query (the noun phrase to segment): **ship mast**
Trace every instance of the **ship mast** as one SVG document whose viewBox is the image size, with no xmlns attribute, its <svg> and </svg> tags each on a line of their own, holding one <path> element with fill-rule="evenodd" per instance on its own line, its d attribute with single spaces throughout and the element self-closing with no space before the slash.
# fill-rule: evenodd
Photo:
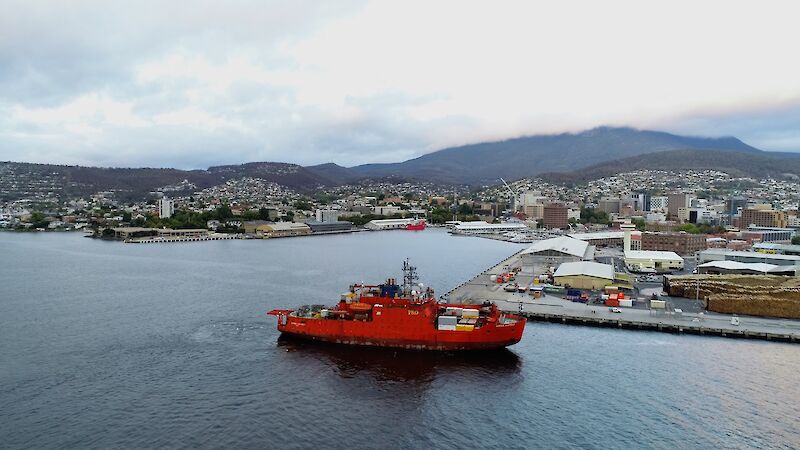
<svg viewBox="0 0 800 450">
<path fill-rule="evenodd" d="M 408 257 L 403 264 L 403 295 L 410 298 L 412 289 L 418 280 L 418 276 L 416 272 L 416 267 L 410 265 Z"/>
</svg>

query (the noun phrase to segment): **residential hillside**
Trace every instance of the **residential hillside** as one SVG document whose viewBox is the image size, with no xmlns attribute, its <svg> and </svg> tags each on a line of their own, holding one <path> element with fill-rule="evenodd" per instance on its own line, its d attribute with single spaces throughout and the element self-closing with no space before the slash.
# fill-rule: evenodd
<svg viewBox="0 0 800 450">
<path fill-rule="evenodd" d="M 539 176 L 549 182 L 573 184 L 582 183 L 626 171 L 641 170 L 667 170 L 712 169 L 724 172 L 734 176 L 743 176 L 757 178 L 771 178 L 797 177 L 800 172 L 800 153 L 760 152 L 748 152 L 713 150 L 671 150 L 609 161 L 569 172 L 550 172 Z"/>
<path fill-rule="evenodd" d="M 302 191 L 333 182 L 295 164 L 263 162 L 237 165 L 211 167 L 206 170 L 189 170 L 150 168 L 109 168 L 6 162 L 0 162 L 0 201 L 7 201 L 30 197 L 35 193 L 39 197 L 53 197 L 64 198 L 89 195 L 101 191 L 115 190 L 120 199 L 140 199 L 146 197 L 149 192 L 171 185 L 179 192 L 182 186 L 188 191 L 205 188 L 223 183 L 228 180 L 246 177 L 258 178 Z"/>
</svg>

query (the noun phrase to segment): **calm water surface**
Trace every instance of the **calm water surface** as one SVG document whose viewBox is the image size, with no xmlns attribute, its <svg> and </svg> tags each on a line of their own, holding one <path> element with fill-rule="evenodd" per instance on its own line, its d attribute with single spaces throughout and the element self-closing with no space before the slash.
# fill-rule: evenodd
<svg viewBox="0 0 800 450">
<path fill-rule="evenodd" d="M 310 303 L 333 303 L 351 282 L 378 282 L 389 276 L 400 277 L 401 260 L 407 256 L 418 266 L 422 280 L 443 293 L 519 249 L 516 244 L 449 236 L 439 230 L 378 232 L 351 235 L 269 240 L 147 245 L 131 245 L 87 239 L 78 234 L 34 234 L 0 233 L 0 448 L 150 448 L 154 447 L 343 448 L 719 448 L 797 448 L 800 444 L 800 345 L 529 323 L 522 343 L 490 356 L 412 353 L 309 344 L 279 338 L 273 317 L 263 316 L 268 309 Z"/>
</svg>

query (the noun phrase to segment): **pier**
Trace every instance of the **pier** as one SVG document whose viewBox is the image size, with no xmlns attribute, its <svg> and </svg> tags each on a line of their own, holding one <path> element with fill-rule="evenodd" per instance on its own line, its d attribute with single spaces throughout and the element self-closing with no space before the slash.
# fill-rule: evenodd
<svg viewBox="0 0 800 450">
<path fill-rule="evenodd" d="M 587 304 L 565 300 L 558 294 L 546 294 L 536 299 L 527 293 L 506 292 L 501 284 L 491 281 L 490 277 L 522 266 L 518 252 L 496 264 L 445 294 L 443 298 L 451 303 L 481 303 L 487 300 L 496 303 L 502 310 L 519 314 L 532 321 L 541 321 L 583 326 L 607 327 L 630 330 L 654 331 L 659 332 L 767 340 L 800 343 L 800 321 L 796 320 L 738 315 L 738 326 L 731 323 L 732 315 L 709 312 L 682 312 L 659 309 L 648 309 L 646 300 L 640 300 L 637 307 L 618 307 L 619 312 L 612 312 L 611 308 L 601 304 Z M 522 287 L 532 283 L 534 274 L 518 273 L 515 281 Z"/>
</svg>

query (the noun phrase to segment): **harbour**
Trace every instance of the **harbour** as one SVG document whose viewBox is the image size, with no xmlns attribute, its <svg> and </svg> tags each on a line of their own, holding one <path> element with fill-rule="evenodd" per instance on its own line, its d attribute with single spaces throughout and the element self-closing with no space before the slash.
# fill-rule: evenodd
<svg viewBox="0 0 800 450">
<path fill-rule="evenodd" d="M 335 301 L 342 289 L 342 280 L 377 280 L 398 270 L 405 256 L 419 268 L 420 281 L 444 293 L 528 246 L 499 241 L 449 236 L 442 228 L 419 233 L 392 231 L 328 236 L 311 239 L 224 240 L 185 245 L 122 245 L 69 233 L 0 233 L 0 250 L 16 262 L 0 270 L 0 331 L 1 385 L 0 434 L 5 445 L 13 448 L 102 447 L 252 447 L 263 445 L 309 447 L 328 438 L 329 432 L 370 417 L 370 427 L 351 430 L 349 443 L 355 447 L 374 447 L 377 432 L 393 447 L 498 445 L 509 448 L 524 442 L 543 447 L 636 447 L 644 423 L 653 446 L 738 447 L 792 447 L 796 441 L 797 403 L 789 401 L 800 365 L 795 344 L 662 333 L 528 321 L 522 342 L 490 355 L 433 354 L 299 342 L 280 338 L 269 309 Z M 439 419 L 448 410 L 450 425 L 444 428 L 419 427 L 420 423 Z M 465 389 L 492 398 L 485 402 L 464 395 Z M 750 433 L 741 422 L 770 433 Z M 87 273 L 97 280 L 88 284 L 78 275 Z M 611 420 L 616 433 L 607 432 Z"/>
<path fill-rule="evenodd" d="M 671 333 L 770 340 L 796 343 L 800 342 L 800 320 L 758 317 L 737 315 L 734 322 L 731 315 L 721 314 L 702 310 L 699 302 L 695 302 L 695 312 L 679 310 L 655 309 L 648 307 L 649 299 L 645 297 L 638 299 L 641 303 L 640 308 L 610 308 L 601 304 L 584 303 L 566 300 L 561 296 L 543 292 L 541 298 L 534 298 L 531 292 L 507 292 L 502 284 L 496 282 L 496 276 L 516 270 L 514 284 L 525 287 L 535 286 L 536 274 L 524 272 L 520 250 L 454 288 L 442 297 L 448 302 L 481 303 L 486 300 L 494 302 L 503 310 L 522 315 L 530 320 L 589 326 L 612 327 L 628 330 L 654 331 Z M 675 299 L 683 303 L 692 303 L 691 299 Z"/>
</svg>

